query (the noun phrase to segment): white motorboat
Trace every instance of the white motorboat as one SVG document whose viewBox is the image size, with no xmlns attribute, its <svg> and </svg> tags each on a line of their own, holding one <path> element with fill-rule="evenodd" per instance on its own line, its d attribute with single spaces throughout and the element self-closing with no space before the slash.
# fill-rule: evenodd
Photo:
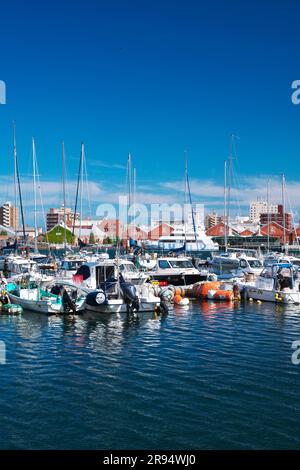
<svg viewBox="0 0 300 470">
<path fill-rule="evenodd" d="M 97 263 L 86 263 L 81 266 L 73 278 L 73 282 L 80 286 L 87 294 L 85 304 L 85 308 L 96 313 L 115 313 L 139 311 L 141 312 L 154 311 L 162 308 L 166 308 L 162 304 L 161 299 L 154 294 L 154 290 L 151 284 L 146 283 L 148 276 L 138 271 L 131 261 L 119 259 L 115 260 L 111 259 L 106 259 Z"/>
<path fill-rule="evenodd" d="M 11 282 L 7 284 L 6 289 L 11 302 L 14 304 L 20 305 L 24 310 L 51 315 L 52 314 L 62 314 L 71 312 L 75 313 L 84 310 L 84 308 L 86 293 L 75 286 L 71 285 L 72 284 L 61 286 L 63 285 L 55 286 L 53 289 L 42 287 L 33 282 L 29 281 L 25 286 L 24 284 Z M 53 292 L 56 286 L 56 293 Z M 76 296 L 74 295 L 76 291 Z"/>
<path fill-rule="evenodd" d="M 161 236 L 157 242 L 146 242 L 144 247 L 155 248 L 161 251 L 167 252 L 182 249 L 186 253 L 190 254 L 200 252 L 207 253 L 207 257 L 213 252 L 218 252 L 219 248 L 219 245 L 213 241 L 211 237 L 207 236 L 204 230 L 198 227 L 196 230 L 191 226 L 183 224 L 175 227 L 173 232 L 169 235 L 165 236 Z"/>
<path fill-rule="evenodd" d="M 256 300 L 274 302 L 300 304 L 300 298 L 298 274 L 290 263 L 273 263 L 265 267 L 260 275 L 256 279 L 254 285 L 246 286 L 246 298 Z"/>
<path fill-rule="evenodd" d="M 244 254 L 242 254 L 238 257 L 239 261 L 239 266 L 244 273 L 247 274 L 252 274 L 255 276 L 259 276 L 263 269 L 263 265 L 261 261 L 255 257 L 251 256 L 248 256 Z"/>
<path fill-rule="evenodd" d="M 116 277 L 115 271 L 118 269 L 119 273 L 121 273 L 126 281 L 130 282 L 134 285 L 143 285 L 149 277 L 146 273 L 140 272 L 132 262 L 126 259 L 109 259 L 105 258 L 102 261 L 86 262 L 81 265 L 73 276 L 73 280 L 84 287 L 93 290 L 97 289 L 100 283 L 107 279 Z"/>
<path fill-rule="evenodd" d="M 72 278 L 76 273 L 79 268 L 86 262 L 86 258 L 80 255 L 69 255 L 67 256 L 61 260 L 60 268 L 58 273 L 58 277 L 60 277 L 64 279 L 69 279 L 71 280 Z"/>
<path fill-rule="evenodd" d="M 186 257 L 157 257 L 155 268 L 147 273 L 150 278 L 157 281 L 162 282 L 176 286 L 190 285 L 203 280 L 207 280 L 207 273 L 202 273 L 197 269 L 193 265 L 191 261 Z"/>
<path fill-rule="evenodd" d="M 209 269 L 210 273 L 216 275 L 218 280 L 223 281 L 233 281 L 238 280 L 244 278 L 245 274 L 241 268 L 239 259 L 235 256 L 230 256 L 225 254 L 218 256 L 214 257 L 210 263 L 210 267 Z"/>
</svg>

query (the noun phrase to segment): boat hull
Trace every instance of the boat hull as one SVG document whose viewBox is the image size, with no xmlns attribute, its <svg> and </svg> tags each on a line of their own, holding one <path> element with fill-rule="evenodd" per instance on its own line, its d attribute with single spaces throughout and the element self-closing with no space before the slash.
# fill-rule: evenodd
<svg viewBox="0 0 300 470">
<path fill-rule="evenodd" d="M 160 282 L 166 282 L 171 285 L 176 286 L 191 285 L 201 281 L 206 281 L 207 279 L 207 274 L 203 274 L 199 273 L 200 274 L 193 274 L 173 275 L 169 275 L 157 274 L 149 276 L 151 279 Z"/>
<path fill-rule="evenodd" d="M 101 314 L 114 313 L 114 314 L 119 313 L 127 313 L 127 306 L 122 299 L 117 299 L 115 300 L 110 300 L 106 303 L 95 306 L 90 306 L 92 305 L 85 304 L 85 309 L 92 312 Z M 156 308 L 160 305 L 160 301 L 140 301 L 139 312 L 154 312 Z"/>
<path fill-rule="evenodd" d="M 277 291 L 261 289 L 252 286 L 247 288 L 247 297 L 256 300 L 271 302 L 281 303 L 288 304 L 300 304 L 300 292 Z"/>
<path fill-rule="evenodd" d="M 62 313 L 62 306 L 58 304 L 57 307 L 52 304 L 50 304 L 46 301 L 34 301 L 31 299 L 25 299 L 15 295 L 8 293 L 11 303 L 21 305 L 24 310 L 30 311 L 38 313 L 49 314 L 49 315 L 53 314 Z"/>
</svg>

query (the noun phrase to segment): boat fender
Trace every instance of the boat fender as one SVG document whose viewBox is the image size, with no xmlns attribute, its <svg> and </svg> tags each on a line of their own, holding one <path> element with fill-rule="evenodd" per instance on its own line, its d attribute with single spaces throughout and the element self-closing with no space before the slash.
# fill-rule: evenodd
<svg viewBox="0 0 300 470">
<path fill-rule="evenodd" d="M 187 305 L 189 304 L 189 300 L 188 298 L 184 298 L 179 295 L 175 295 L 174 299 L 174 303 L 176 303 L 178 305 L 182 306 Z"/>
</svg>

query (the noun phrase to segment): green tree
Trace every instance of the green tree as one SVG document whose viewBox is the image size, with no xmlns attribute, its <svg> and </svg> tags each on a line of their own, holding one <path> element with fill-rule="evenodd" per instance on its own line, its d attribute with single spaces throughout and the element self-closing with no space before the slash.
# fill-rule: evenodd
<svg viewBox="0 0 300 470">
<path fill-rule="evenodd" d="M 95 237 L 93 232 L 91 232 L 89 238 L 89 244 L 95 244 Z"/>
</svg>

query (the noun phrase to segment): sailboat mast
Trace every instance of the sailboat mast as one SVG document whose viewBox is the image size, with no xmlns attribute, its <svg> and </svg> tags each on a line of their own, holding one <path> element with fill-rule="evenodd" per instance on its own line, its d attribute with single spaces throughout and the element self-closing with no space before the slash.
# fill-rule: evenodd
<svg viewBox="0 0 300 470">
<path fill-rule="evenodd" d="M 127 249 L 129 244 L 130 246 L 130 235 L 129 226 L 131 222 L 131 219 L 129 215 L 131 209 L 132 197 L 132 168 L 131 155 L 132 154 L 128 153 L 127 166 L 127 178 L 126 176 L 127 182 L 128 199 L 127 216 L 127 222 L 126 220 L 127 226 Z"/>
<path fill-rule="evenodd" d="M 79 166 L 78 175 L 76 192 L 75 205 L 74 216 L 73 221 L 72 234 L 74 237 L 75 225 L 76 217 L 78 201 L 78 196 L 80 181 L 81 170 L 82 162 L 82 149 L 81 151 L 79 163 Z"/>
<path fill-rule="evenodd" d="M 22 198 L 20 181 L 18 163 L 17 153 L 16 138 L 16 132 L 15 121 L 13 124 L 13 131 L 14 151 L 14 159 L 15 165 L 16 177 L 19 195 L 20 208 L 21 212 L 21 216 L 23 233 L 23 238 L 25 242 L 26 239 L 25 226 L 24 219 L 24 215 Z"/>
<path fill-rule="evenodd" d="M 186 183 L 189 200 L 190 209 L 191 211 L 192 222 L 194 233 L 196 245 L 196 249 L 198 249 L 197 231 L 196 227 L 195 218 L 193 207 L 193 204 L 191 194 L 189 179 L 188 171 L 187 152 L 186 153 Z"/>
<path fill-rule="evenodd" d="M 284 180 L 284 175 L 283 172 L 281 176 L 282 190 L 282 203 L 283 221 L 283 228 L 284 232 L 283 236 L 284 250 L 286 253 L 286 231 L 285 214 L 285 201 L 284 186 L 285 178 Z"/>
<path fill-rule="evenodd" d="M 235 136 L 231 135 L 230 142 L 230 150 L 228 164 L 227 184 L 227 228 L 225 229 L 229 230 L 229 225 L 230 209 L 230 205 L 231 187 L 232 169 L 233 149 L 233 141 L 234 137 Z"/>
<path fill-rule="evenodd" d="M 36 181 L 36 151 L 34 138 L 32 136 L 32 154 L 33 174 L 33 180 L 34 200 L 34 231 L 35 229 L 34 236 L 34 250 L 36 254 L 38 252 L 38 248 L 37 243 L 38 242 L 37 237 L 37 202 Z"/>
<path fill-rule="evenodd" d="M 267 238 L 267 248 L 269 254 L 270 248 L 270 216 L 269 199 L 269 179 L 268 177 L 267 184 L 267 221 L 268 225 Z"/>
<path fill-rule="evenodd" d="M 66 201 L 65 182 L 65 150 L 64 141 L 62 141 L 62 169 L 63 189 L 63 213 L 64 233 L 64 249 L 66 252 L 66 246 L 67 242 L 66 237 Z"/>
<path fill-rule="evenodd" d="M 225 160 L 224 163 L 224 241 L 225 253 L 227 253 L 227 160 Z"/>
<path fill-rule="evenodd" d="M 79 239 L 81 239 L 82 223 L 82 219 L 83 201 L 83 181 L 84 163 L 84 143 L 82 143 L 81 148 L 81 166 L 80 185 L 80 218 L 79 235 Z"/>
</svg>

